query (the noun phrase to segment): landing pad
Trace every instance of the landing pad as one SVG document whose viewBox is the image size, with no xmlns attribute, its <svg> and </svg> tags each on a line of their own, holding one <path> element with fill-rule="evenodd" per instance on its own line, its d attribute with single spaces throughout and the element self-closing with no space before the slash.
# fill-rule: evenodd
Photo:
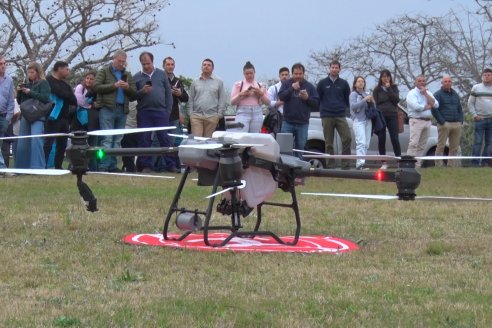
<svg viewBox="0 0 492 328">
<path fill-rule="evenodd" d="M 298 242 L 295 246 L 289 246 L 280 244 L 271 237 L 267 236 L 257 236 L 254 238 L 243 238 L 235 237 L 223 247 L 212 247 L 205 245 L 202 234 L 191 234 L 181 241 L 165 240 L 162 234 L 131 234 L 123 237 L 123 242 L 134 245 L 149 246 L 156 246 L 189 249 L 204 251 L 225 252 L 229 251 L 236 252 L 263 252 L 270 253 L 275 252 L 298 253 L 327 253 L 331 254 L 344 253 L 360 249 L 355 243 L 337 237 L 325 236 L 300 236 Z M 212 243 L 219 243 L 225 239 L 229 234 L 225 233 L 211 233 L 208 240 Z M 288 236 L 279 238 L 288 242 L 293 240 L 294 236 Z M 169 234 L 169 238 L 176 238 L 180 235 L 174 234 Z"/>
</svg>

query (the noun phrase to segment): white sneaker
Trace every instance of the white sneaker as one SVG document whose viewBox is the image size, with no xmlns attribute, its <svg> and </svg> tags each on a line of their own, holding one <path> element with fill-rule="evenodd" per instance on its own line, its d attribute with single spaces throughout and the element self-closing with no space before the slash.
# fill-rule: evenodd
<svg viewBox="0 0 492 328">
<path fill-rule="evenodd" d="M 388 165 L 385 163 L 381 165 L 383 166 L 380 167 L 380 170 L 387 170 L 388 169 Z"/>
</svg>

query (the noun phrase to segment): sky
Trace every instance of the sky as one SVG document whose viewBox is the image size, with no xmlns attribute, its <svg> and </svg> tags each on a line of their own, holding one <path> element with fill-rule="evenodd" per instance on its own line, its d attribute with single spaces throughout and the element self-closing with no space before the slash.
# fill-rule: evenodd
<svg viewBox="0 0 492 328">
<path fill-rule="evenodd" d="M 277 77 L 279 68 L 283 66 L 291 67 L 295 62 L 308 63 L 310 52 L 328 49 L 353 37 L 371 33 L 375 26 L 397 16 L 405 14 L 423 14 L 435 16 L 446 14 L 451 8 L 459 10 L 460 6 L 469 7 L 473 5 L 473 0 L 414 0 L 410 1 L 390 0 L 344 0 L 340 1 L 326 0 L 207 0 L 171 0 L 171 4 L 159 14 L 161 38 L 164 44 L 147 49 L 154 53 L 156 66 L 161 67 L 162 58 L 172 56 L 176 61 L 175 74 L 193 78 L 199 77 L 201 63 L 204 58 L 211 58 L 215 63 L 214 73 L 223 79 L 226 88 L 230 90 L 233 83 L 243 78 L 242 69 L 246 61 L 251 61 L 256 69 L 256 80 L 263 81 Z M 138 51 L 130 54 L 130 69 L 134 72 L 140 70 Z M 169 46 L 164 43 L 174 43 L 176 48 Z M 342 63 L 342 78 L 344 73 Z"/>
</svg>

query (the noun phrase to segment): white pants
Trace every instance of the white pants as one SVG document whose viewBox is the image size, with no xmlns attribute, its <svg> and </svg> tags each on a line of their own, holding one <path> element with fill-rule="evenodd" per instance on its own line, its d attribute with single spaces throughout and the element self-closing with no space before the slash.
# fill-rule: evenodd
<svg viewBox="0 0 492 328">
<path fill-rule="evenodd" d="M 255 106 L 237 106 L 235 121 L 236 123 L 240 122 L 245 126 L 242 128 L 231 129 L 231 131 L 239 132 L 260 133 L 263 121 L 263 117 L 262 108 L 259 104 Z"/>
<path fill-rule="evenodd" d="M 371 120 L 367 120 L 363 121 L 353 121 L 353 128 L 355 137 L 356 145 L 356 155 L 366 155 L 369 147 L 370 142 L 371 138 L 372 122 Z M 356 167 L 364 166 L 365 162 L 365 159 L 356 159 Z"/>
</svg>

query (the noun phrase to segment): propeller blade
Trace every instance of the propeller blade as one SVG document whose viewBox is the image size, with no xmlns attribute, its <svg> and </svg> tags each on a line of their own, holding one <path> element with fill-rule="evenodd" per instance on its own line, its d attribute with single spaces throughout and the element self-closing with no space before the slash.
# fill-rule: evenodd
<svg viewBox="0 0 492 328">
<path fill-rule="evenodd" d="M 210 138 L 196 136 L 190 135 L 174 134 L 168 133 L 169 136 L 180 138 L 187 139 L 193 139 L 202 141 L 203 140 L 210 140 Z"/>
<path fill-rule="evenodd" d="M 457 159 L 469 160 L 476 159 L 492 159 L 492 157 L 488 156 L 444 156 L 446 155 L 439 156 L 435 155 L 437 156 L 429 156 L 415 157 L 416 159 L 427 160 L 438 160 Z"/>
<path fill-rule="evenodd" d="M 189 144 L 185 145 L 180 145 L 177 147 L 181 148 L 185 148 L 202 149 L 217 149 L 223 147 L 223 145 L 221 144 Z"/>
<path fill-rule="evenodd" d="M 386 160 L 390 160 L 401 159 L 400 157 L 385 155 L 333 155 L 322 153 L 317 152 L 294 149 L 293 150 L 294 152 L 298 152 L 307 155 L 303 155 L 303 157 L 308 158 L 320 158 L 343 159 L 360 159 L 375 160 L 379 160 L 383 161 Z"/>
<path fill-rule="evenodd" d="M 204 198 L 208 199 L 211 198 L 226 192 L 235 188 L 239 189 L 243 189 L 246 185 L 246 181 L 245 180 L 241 180 L 241 185 L 234 187 L 232 187 L 226 188 L 220 191 L 213 194 L 209 195 Z"/>
<path fill-rule="evenodd" d="M 47 175 L 54 176 L 63 175 L 71 173 L 72 172 L 68 170 L 50 169 L 22 169 L 10 168 L 6 168 L 4 169 L 0 169 L 0 173 L 8 173 L 19 174 L 40 175 Z"/>
<path fill-rule="evenodd" d="M 175 179 L 175 177 L 171 176 L 151 175 L 142 174 L 126 173 L 106 172 L 95 172 L 89 171 L 88 174 L 92 175 L 96 174 L 97 175 L 105 175 L 122 176 L 135 177 L 152 178 L 171 179 Z"/>
<path fill-rule="evenodd" d="M 68 137 L 72 136 L 72 134 L 62 133 L 54 133 L 50 134 L 43 134 L 31 135 L 19 136 L 5 137 L 1 137 L 0 140 L 12 140 L 29 138 L 44 137 Z"/>
<path fill-rule="evenodd" d="M 324 193 L 309 193 L 302 192 L 301 195 L 327 196 L 332 197 L 357 198 L 367 199 L 386 200 L 398 200 L 398 196 L 386 195 L 375 195 L 353 194 L 346 194 Z M 464 197 L 440 196 L 416 196 L 415 200 L 441 201 L 492 201 L 492 198 Z"/>
<path fill-rule="evenodd" d="M 301 192 L 302 195 L 323 196 L 335 197 L 354 198 L 372 199 L 381 200 L 397 200 L 399 196 L 385 195 L 375 195 L 355 194 L 346 194 L 326 193 L 311 193 Z"/>
<path fill-rule="evenodd" d="M 262 147 L 265 145 L 263 144 L 244 144 L 236 143 L 238 144 L 233 144 L 230 146 L 239 147 Z"/>
<path fill-rule="evenodd" d="M 97 136 L 109 136 L 114 135 L 129 134 L 134 133 L 147 132 L 165 130 L 171 130 L 177 128 L 173 126 L 169 126 L 167 127 L 156 127 L 142 128 L 120 129 L 115 129 L 99 130 L 91 131 L 87 132 L 88 135 Z"/>
<path fill-rule="evenodd" d="M 442 201 L 492 201 L 492 199 L 491 198 L 465 197 L 461 197 L 441 196 L 416 196 L 416 199 L 421 200 Z"/>
</svg>

